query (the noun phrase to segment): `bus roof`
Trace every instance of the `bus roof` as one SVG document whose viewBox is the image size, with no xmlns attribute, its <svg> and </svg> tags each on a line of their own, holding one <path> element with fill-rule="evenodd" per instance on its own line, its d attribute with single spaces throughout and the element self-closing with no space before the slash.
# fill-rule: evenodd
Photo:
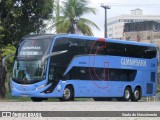
<svg viewBox="0 0 160 120">
<path fill-rule="evenodd" d="M 54 38 L 55 36 L 55 34 L 29 34 L 31 35 L 27 35 L 22 38 L 23 39 L 39 39 L 50 38 Z"/>
<path fill-rule="evenodd" d="M 47 38 L 45 39 L 49 38 L 53 39 L 55 37 L 66 37 L 77 38 L 81 38 L 85 40 L 86 38 L 86 40 L 89 39 L 91 40 L 104 39 L 104 38 L 89 36 L 80 35 L 74 34 L 34 34 L 32 35 L 27 35 L 22 38 L 25 39 L 40 39 L 40 38 L 42 39 Z M 147 43 L 140 42 L 134 41 L 123 40 L 117 39 L 105 38 L 106 41 L 116 43 L 129 44 L 143 46 L 148 46 L 157 47 L 155 44 Z"/>
<path fill-rule="evenodd" d="M 122 40 L 118 39 L 104 38 L 89 36 L 80 35 L 74 34 L 60 34 L 55 36 L 62 36 L 67 37 L 78 38 L 87 39 L 94 40 L 101 39 L 105 39 L 106 41 L 116 43 L 129 44 L 143 46 L 147 46 L 158 47 L 154 44 L 141 42 L 134 41 Z"/>
</svg>

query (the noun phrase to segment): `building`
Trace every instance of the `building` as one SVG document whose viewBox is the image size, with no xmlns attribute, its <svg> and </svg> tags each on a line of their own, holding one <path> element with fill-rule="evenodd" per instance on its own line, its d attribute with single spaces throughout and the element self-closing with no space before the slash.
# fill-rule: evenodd
<svg viewBox="0 0 160 120">
<path fill-rule="evenodd" d="M 153 21 L 160 22 L 160 16 L 148 15 L 143 15 L 143 11 L 142 10 L 137 8 L 138 9 L 132 10 L 131 9 L 131 14 L 129 15 L 123 15 L 108 19 L 108 25 L 107 23 L 108 27 L 107 26 L 108 30 L 108 34 L 107 32 L 109 38 L 113 38 L 122 39 L 124 38 L 123 33 L 123 31 L 125 23 L 132 23 L 136 22 L 149 21 Z"/>
<path fill-rule="evenodd" d="M 159 22 L 151 21 L 145 21 L 143 22 L 127 23 L 125 23 L 124 28 L 124 39 L 134 41 L 149 43 L 152 43 L 157 45 L 159 49 L 159 54 L 160 52 L 160 24 Z M 160 83 L 160 72 L 158 75 L 158 83 Z M 157 71 L 160 71 L 160 63 L 159 66 L 159 70 Z M 157 89 L 160 89 L 160 85 L 159 88 Z"/>
<path fill-rule="evenodd" d="M 135 41 L 148 43 L 152 43 L 157 45 L 159 49 L 159 54 L 160 52 L 160 24 L 159 22 L 151 21 L 143 21 L 143 22 L 127 23 L 124 24 L 124 31 L 123 36 L 124 34 L 124 39 L 131 41 Z M 159 65 L 159 72 L 160 70 L 160 63 Z M 160 80 L 159 78 L 159 82 L 160 84 Z M 159 75 L 160 77 L 160 72 Z"/>
<path fill-rule="evenodd" d="M 124 25 L 124 29 L 123 38 L 127 40 L 138 41 L 138 42 L 153 43 L 160 47 L 160 24 L 159 22 L 151 21 L 144 21 L 142 22 L 126 23 Z"/>
</svg>

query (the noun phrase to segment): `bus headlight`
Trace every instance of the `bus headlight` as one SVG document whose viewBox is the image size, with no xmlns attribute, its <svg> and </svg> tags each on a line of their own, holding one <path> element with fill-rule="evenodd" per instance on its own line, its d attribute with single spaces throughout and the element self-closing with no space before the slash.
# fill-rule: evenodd
<svg viewBox="0 0 160 120">
<path fill-rule="evenodd" d="M 58 85 L 57 88 L 57 89 L 59 93 L 61 89 L 61 85 Z"/>
<path fill-rule="evenodd" d="M 12 85 L 12 89 L 15 90 L 17 89 Z"/>
</svg>

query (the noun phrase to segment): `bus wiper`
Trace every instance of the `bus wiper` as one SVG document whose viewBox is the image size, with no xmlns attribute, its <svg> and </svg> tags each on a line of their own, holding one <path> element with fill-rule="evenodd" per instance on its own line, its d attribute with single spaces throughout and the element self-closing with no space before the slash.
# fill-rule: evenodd
<svg viewBox="0 0 160 120">
<path fill-rule="evenodd" d="M 43 66 L 46 59 L 47 59 L 52 56 L 54 56 L 65 53 L 69 50 L 65 50 L 63 51 L 59 51 L 51 53 L 42 57 L 41 64 L 41 66 Z"/>
</svg>

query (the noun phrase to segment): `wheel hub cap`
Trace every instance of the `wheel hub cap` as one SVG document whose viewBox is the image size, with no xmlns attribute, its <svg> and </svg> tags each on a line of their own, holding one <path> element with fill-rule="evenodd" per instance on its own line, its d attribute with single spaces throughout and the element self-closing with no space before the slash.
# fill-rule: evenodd
<svg viewBox="0 0 160 120">
<path fill-rule="evenodd" d="M 125 92 L 125 98 L 128 99 L 129 99 L 130 95 L 130 93 L 127 89 Z"/>
<path fill-rule="evenodd" d="M 64 92 L 64 97 L 67 99 L 69 99 L 70 95 L 71 94 L 69 89 L 65 89 Z"/>
<path fill-rule="evenodd" d="M 138 99 L 139 97 L 139 92 L 136 90 L 134 93 L 135 98 Z"/>
</svg>

